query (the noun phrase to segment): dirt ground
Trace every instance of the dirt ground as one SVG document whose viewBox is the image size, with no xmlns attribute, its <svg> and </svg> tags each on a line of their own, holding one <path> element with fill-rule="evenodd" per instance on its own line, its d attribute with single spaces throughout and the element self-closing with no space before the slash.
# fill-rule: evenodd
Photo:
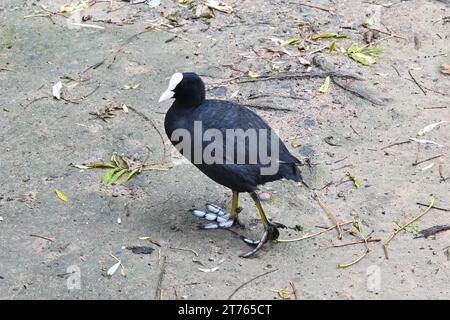
<svg viewBox="0 0 450 320">
<path fill-rule="evenodd" d="M 49 15 L 40 5 L 57 12 L 68 0 L 2 1 L 0 5 L 0 149 L 0 299 L 226 299 L 242 284 L 266 272 L 276 270 L 243 286 L 232 297 L 240 299 L 450 299 L 450 230 L 428 238 L 414 239 L 411 228 L 398 234 L 389 245 L 389 260 L 385 256 L 381 242 L 369 242 L 370 252 L 358 262 L 344 269 L 337 265 L 351 263 L 365 252 L 364 244 L 330 248 L 324 247 L 361 240 L 349 225 L 343 227 L 344 238 L 339 241 L 336 229 L 300 242 L 269 244 L 251 260 L 237 257 L 250 248 L 229 231 L 199 231 L 196 226 L 201 222 L 188 211 L 194 207 L 201 208 L 209 201 L 230 207 L 231 192 L 202 175 L 194 166 L 182 162 L 172 153 L 163 129 L 164 115 L 170 105 L 156 103 L 174 71 L 196 71 L 206 81 L 209 97 L 234 100 L 250 105 L 278 131 L 292 153 L 311 164 L 302 168 L 307 182 L 320 192 L 321 199 L 342 222 L 360 218 L 364 234 L 383 241 L 397 228 L 422 212 L 434 197 L 441 210 L 433 209 L 412 225 L 422 229 L 450 223 L 450 123 L 444 123 L 421 136 L 417 133 L 429 124 L 450 120 L 450 76 L 441 72 L 441 65 L 449 62 L 449 1 L 416 0 L 406 1 L 307 1 L 267 0 L 228 1 L 234 10 L 233 14 L 213 10 L 214 18 L 196 18 L 194 12 L 174 0 L 163 0 L 157 8 L 115 0 L 109 13 L 109 1 L 100 1 L 80 13 L 88 20 L 80 23 L 104 27 L 77 27 L 70 24 L 74 15 Z M 260 188 L 272 196 L 264 205 L 268 215 L 292 228 L 298 224 L 303 230 L 282 230 L 281 239 L 300 237 L 334 225 L 307 188 L 282 180 Z M 170 171 L 145 171 L 125 184 L 107 185 L 99 179 L 106 172 L 99 169 L 83 170 L 70 165 L 109 159 L 114 152 L 141 161 L 160 163 L 164 153 L 160 136 L 145 117 L 149 117 L 163 134 L 168 152 L 177 160 Z M 301 63 L 299 57 L 311 61 L 315 54 L 327 59 L 337 70 L 358 75 L 365 80 L 343 81 L 386 102 L 378 106 L 331 83 L 327 93 L 318 92 L 324 78 L 308 78 L 240 83 L 250 72 L 260 75 L 321 70 Z M 374 45 L 384 47 L 375 65 L 365 66 L 349 58 L 345 50 L 353 44 L 365 46 L 366 21 L 381 40 Z M 241 218 L 248 228 L 237 232 L 258 237 L 263 229 L 250 198 L 243 194 Z M 128 113 L 118 109 L 107 123 L 93 114 L 112 103 L 130 106 Z M 120 267 L 111 277 L 106 273 L 116 262 L 110 253 L 121 259 L 128 276 L 122 276 Z M 156 250 L 150 255 L 133 254 L 127 246 L 150 246 Z M 329 33 L 350 34 L 349 38 L 311 40 L 314 35 Z M 62 80 L 62 101 L 52 98 L 52 86 Z M 280 46 L 275 39 L 299 38 L 304 41 Z M 412 142 L 409 138 L 433 141 L 440 145 Z M 65 203 L 54 192 L 58 189 L 69 198 Z M 335 41 L 336 47 L 332 52 L 324 47 Z M 438 155 L 442 156 L 419 164 L 412 164 Z M 404 140 L 410 142 L 383 148 Z M 290 281 L 298 291 L 295 298 Z M 359 189 L 349 176 L 357 178 Z M 150 237 L 158 246 L 141 237 Z"/>
</svg>

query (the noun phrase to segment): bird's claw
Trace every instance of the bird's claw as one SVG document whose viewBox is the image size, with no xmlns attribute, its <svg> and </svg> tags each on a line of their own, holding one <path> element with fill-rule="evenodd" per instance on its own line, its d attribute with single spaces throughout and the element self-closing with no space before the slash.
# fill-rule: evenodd
<svg viewBox="0 0 450 320">
<path fill-rule="evenodd" d="M 251 256 L 261 249 L 267 241 L 272 240 L 277 240 L 279 236 L 279 232 L 278 228 L 285 228 L 287 227 L 279 223 L 274 222 L 270 222 L 265 226 L 265 230 L 263 235 L 261 239 L 259 240 L 255 240 L 241 236 L 241 239 L 246 243 L 252 246 L 257 246 L 252 250 L 250 251 L 240 255 L 240 257 L 247 258 Z"/>
</svg>

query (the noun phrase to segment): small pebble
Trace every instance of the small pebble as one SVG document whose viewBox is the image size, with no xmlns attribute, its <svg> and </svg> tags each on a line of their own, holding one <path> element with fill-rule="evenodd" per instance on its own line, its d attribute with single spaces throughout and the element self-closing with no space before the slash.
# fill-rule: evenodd
<svg viewBox="0 0 450 320">
<path fill-rule="evenodd" d="M 271 194 L 270 194 L 267 192 L 261 192 L 261 194 L 260 192 L 258 196 L 260 200 L 261 201 L 269 201 L 271 198 Z"/>
</svg>

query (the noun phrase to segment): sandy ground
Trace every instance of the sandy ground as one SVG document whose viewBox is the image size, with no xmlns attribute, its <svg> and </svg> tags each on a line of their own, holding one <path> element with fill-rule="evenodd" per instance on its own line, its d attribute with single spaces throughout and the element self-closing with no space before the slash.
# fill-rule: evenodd
<svg viewBox="0 0 450 320">
<path fill-rule="evenodd" d="M 0 80 L 0 164 L 0 299 L 177 299 L 225 299 L 243 283 L 270 270 L 278 270 L 251 282 L 235 293 L 234 298 L 253 299 L 294 299 L 289 281 L 296 285 L 298 299 L 450 299 L 449 230 L 427 239 L 414 239 L 410 232 L 401 232 L 389 245 L 390 260 L 385 258 L 381 242 L 371 242 L 369 254 L 353 266 L 338 269 L 338 264 L 353 262 L 365 251 L 362 244 L 338 248 L 323 247 L 361 240 L 344 227 L 344 238 L 339 241 L 335 230 L 298 243 L 267 245 L 255 258 L 245 259 L 237 257 L 249 247 L 229 231 L 197 231 L 198 220 L 187 211 L 211 201 L 229 207 L 232 194 L 188 164 L 177 164 L 168 172 L 148 171 L 136 176 L 126 185 L 106 185 L 99 180 L 104 170 L 79 170 L 69 165 L 110 158 L 113 151 L 146 162 L 160 162 L 163 156 L 162 142 L 156 130 L 139 113 L 118 111 L 108 123 L 89 113 L 104 109 L 110 103 L 126 104 L 148 117 L 163 132 L 163 119 L 169 105 L 156 102 L 174 71 L 194 71 L 202 75 L 209 88 L 208 97 L 231 99 L 265 108 L 255 110 L 275 128 L 294 154 L 312 166 L 302 168 L 307 181 L 320 192 L 321 198 L 342 223 L 360 217 L 365 235 L 373 230 L 372 239 L 386 239 L 399 223 L 406 223 L 425 209 L 415 203 L 429 203 L 434 196 L 438 207 L 450 209 L 449 122 L 419 137 L 417 131 L 437 121 L 450 121 L 449 76 L 441 73 L 441 65 L 449 62 L 449 4 L 445 1 L 313 1 L 305 3 L 332 11 L 298 5 L 298 1 L 270 0 L 230 1 L 235 13 L 214 12 L 216 17 L 193 19 L 194 14 L 176 1 L 165 0 L 155 9 L 114 0 L 113 12 L 108 12 L 108 1 L 100 2 L 80 13 L 92 18 L 84 23 L 98 25 L 105 29 L 67 27 L 70 19 L 58 15 L 23 18 L 41 11 L 42 4 L 55 11 L 67 1 L 3 1 L 0 5 L 0 68 Z M 282 238 L 295 238 L 333 224 L 309 191 L 290 182 L 276 182 L 261 188 L 272 196 L 264 205 L 269 216 L 291 227 L 301 225 L 304 231 L 282 230 Z M 298 59 L 299 55 L 311 62 L 312 52 L 334 41 L 337 49 L 331 53 L 326 48 L 321 55 L 333 63 L 338 70 L 359 75 L 366 80 L 350 83 L 386 101 L 386 105 L 375 105 L 331 84 L 328 93 L 318 93 L 324 78 L 239 83 L 249 70 L 259 74 L 308 70 Z M 364 66 L 350 59 L 341 49 L 364 44 L 362 25 L 373 16 L 374 27 L 383 31 L 379 45 L 385 48 L 374 66 Z M 262 48 L 281 49 L 277 44 L 263 39 L 267 37 L 307 39 L 326 32 L 345 33 L 352 38 L 305 41 L 306 52 L 297 50 L 299 43 L 283 47 L 292 55 L 267 52 L 259 57 Z M 263 231 L 250 198 L 244 194 L 241 204 L 247 229 L 235 231 L 256 237 Z M 423 229 L 449 223 L 449 211 L 432 210 L 414 225 Z M 65 74 L 79 81 L 64 80 L 63 101 L 51 98 L 52 86 Z M 105 274 L 116 262 L 110 253 L 120 258 L 128 273 L 124 278 L 119 269 L 112 277 Z M 133 254 L 126 246 L 149 246 L 156 249 L 151 255 Z M 405 141 L 410 137 L 431 140 L 443 146 L 412 142 L 381 149 L 393 143 Z M 55 196 L 58 189 L 69 197 L 66 203 Z M 359 189 L 349 179 L 347 172 L 360 180 Z M 439 158 L 416 165 L 411 164 L 441 154 Z M 412 80 L 408 70 L 424 88 L 424 93 Z M 160 244 L 161 248 L 139 237 L 149 237 Z M 134 36 L 153 24 L 157 29 Z M 203 272 L 198 268 L 217 268 L 215 272 Z M 290 145 L 294 138 L 301 144 L 296 149 Z M 267 110 L 267 106 L 291 111 Z M 86 69 L 103 61 L 97 68 Z M 280 288 L 288 293 L 278 295 Z"/>
</svg>

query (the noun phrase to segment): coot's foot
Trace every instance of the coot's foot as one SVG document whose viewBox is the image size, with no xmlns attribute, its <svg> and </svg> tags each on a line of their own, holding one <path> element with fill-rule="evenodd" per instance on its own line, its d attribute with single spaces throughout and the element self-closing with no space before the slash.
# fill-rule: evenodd
<svg viewBox="0 0 450 320">
<path fill-rule="evenodd" d="M 195 209 L 191 210 L 192 214 L 198 217 L 205 219 L 210 222 L 203 224 L 199 225 L 199 228 L 204 230 L 219 229 L 228 229 L 235 225 L 237 225 L 242 228 L 246 227 L 240 221 L 237 216 L 237 214 L 234 216 L 228 213 L 222 208 L 214 204 L 208 203 L 206 206 L 206 211 Z"/>
<path fill-rule="evenodd" d="M 250 251 L 240 255 L 240 257 L 247 258 L 251 256 L 261 249 L 267 241 L 271 240 L 275 240 L 279 238 L 279 233 L 278 228 L 286 228 L 286 226 L 282 224 L 275 222 L 270 222 L 270 220 L 266 226 L 265 224 L 265 230 L 263 235 L 261 239 L 259 240 L 255 240 L 241 236 L 241 239 L 246 243 L 253 246 L 257 246 L 252 250 Z"/>
</svg>

